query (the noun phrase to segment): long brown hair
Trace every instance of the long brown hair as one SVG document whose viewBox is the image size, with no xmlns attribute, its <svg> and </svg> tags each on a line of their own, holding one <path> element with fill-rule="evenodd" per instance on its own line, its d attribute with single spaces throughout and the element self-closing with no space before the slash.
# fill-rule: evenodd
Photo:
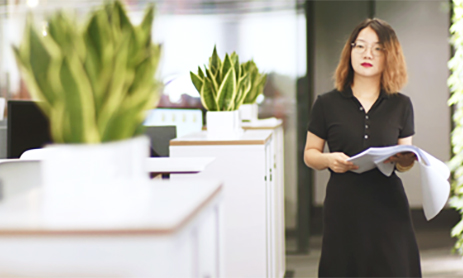
<svg viewBox="0 0 463 278">
<path fill-rule="evenodd" d="M 351 62 L 352 43 L 357 39 L 359 32 L 365 28 L 369 27 L 375 31 L 379 39 L 379 43 L 382 44 L 385 50 L 385 66 L 382 74 L 380 87 L 389 94 L 397 93 L 407 82 L 407 73 L 405 60 L 402 49 L 394 30 L 392 28 L 388 23 L 375 17 L 374 19 L 366 19 L 356 26 L 343 48 L 340 60 L 335 73 L 335 86 L 337 90 L 342 91 L 353 84 L 354 71 Z"/>
</svg>

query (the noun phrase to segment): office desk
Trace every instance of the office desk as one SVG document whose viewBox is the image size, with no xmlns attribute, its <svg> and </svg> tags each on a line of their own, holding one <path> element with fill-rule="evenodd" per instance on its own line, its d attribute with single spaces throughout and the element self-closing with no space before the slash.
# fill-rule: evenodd
<svg viewBox="0 0 463 278">
<path fill-rule="evenodd" d="M 121 213 L 111 215 L 96 222 L 93 215 L 83 215 L 89 218 L 88 223 L 80 220 L 78 224 L 61 223 L 49 215 L 44 215 L 43 208 L 47 201 L 43 199 L 43 189 L 37 188 L 0 203 L 0 277 L 190 277 L 222 277 L 220 241 L 221 234 L 220 221 L 221 182 L 210 181 L 191 180 L 186 182 L 162 181 L 150 181 L 144 186 L 138 187 L 140 199 Z M 108 197 L 102 205 L 110 207 L 122 203 L 120 199 L 110 198 L 108 193 Z M 128 201 L 133 196 L 126 196 Z"/>
</svg>

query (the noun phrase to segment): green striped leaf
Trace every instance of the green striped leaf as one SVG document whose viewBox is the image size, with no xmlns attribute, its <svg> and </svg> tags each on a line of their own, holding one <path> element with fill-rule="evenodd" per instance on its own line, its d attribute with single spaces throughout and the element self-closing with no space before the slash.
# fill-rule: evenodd
<svg viewBox="0 0 463 278">
<path fill-rule="evenodd" d="M 198 76 L 202 79 L 204 79 L 205 76 L 203 72 L 199 66 L 198 67 Z"/>
<path fill-rule="evenodd" d="M 203 83 L 203 79 L 199 76 L 195 74 L 192 72 L 190 72 L 190 77 L 192 81 L 192 82 L 199 93 L 200 91 L 201 93 L 201 88 Z"/>
<path fill-rule="evenodd" d="M 240 85 L 239 95 L 236 99 L 236 103 L 235 105 L 237 110 L 243 103 L 244 103 L 246 98 L 249 94 L 251 89 L 251 80 L 249 76 L 247 75 L 245 75 Z"/>
<path fill-rule="evenodd" d="M 207 69 L 206 70 L 206 79 L 207 77 L 210 81 L 212 85 L 212 90 L 217 96 L 217 93 L 219 89 L 219 85 L 216 81 L 216 80 L 215 76 L 211 70 Z"/>
<path fill-rule="evenodd" d="M 66 112 L 69 116 L 69 127 L 72 132 L 71 136 L 67 138 L 67 142 L 74 143 L 79 143 L 83 142 L 88 143 L 96 143 L 100 141 L 96 127 L 93 101 L 91 87 L 81 64 L 78 63 L 77 53 L 64 58 L 60 73 L 60 79 L 62 84 L 63 90 L 67 90 L 65 94 L 63 91 L 64 98 L 63 100 L 66 107 Z"/>
<path fill-rule="evenodd" d="M 217 94 L 219 109 L 220 107 L 220 111 L 230 111 L 234 110 L 234 100 L 236 96 L 237 92 L 236 87 L 236 78 L 233 66 L 226 74 Z"/>
<path fill-rule="evenodd" d="M 230 57 L 232 61 L 234 67 L 235 75 L 236 80 L 237 80 L 242 76 L 241 67 L 239 61 L 239 56 L 234 52 L 233 52 Z"/>
<path fill-rule="evenodd" d="M 234 66 L 232 61 L 229 55 L 227 54 L 226 53 L 222 67 L 222 72 L 220 72 L 224 75 Z M 224 78 L 224 76 L 222 76 L 222 81 Z"/>
<path fill-rule="evenodd" d="M 201 99 L 201 101 L 205 109 L 209 111 L 220 111 L 219 108 L 216 97 L 215 99 L 212 90 L 213 86 L 211 81 L 207 78 L 205 78 L 201 87 L 200 95 Z"/>
<path fill-rule="evenodd" d="M 214 75 L 218 72 L 221 67 L 221 60 L 217 53 L 216 46 L 214 46 L 213 53 L 209 60 L 209 68 L 212 72 Z"/>
</svg>

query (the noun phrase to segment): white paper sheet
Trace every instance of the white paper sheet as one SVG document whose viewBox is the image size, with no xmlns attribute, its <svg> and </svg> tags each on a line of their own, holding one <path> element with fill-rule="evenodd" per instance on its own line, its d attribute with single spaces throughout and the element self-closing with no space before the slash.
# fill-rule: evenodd
<svg viewBox="0 0 463 278">
<path fill-rule="evenodd" d="M 450 171 L 446 164 L 436 158 L 418 147 L 410 145 L 398 145 L 387 147 L 376 147 L 370 148 L 348 159 L 360 168 L 352 172 L 361 173 L 373 169 L 376 167 L 386 176 L 390 176 L 394 170 L 395 163 L 384 163 L 385 160 L 394 155 L 401 152 L 412 152 L 416 154 L 420 166 L 423 201 L 423 207 L 425 216 L 428 221 L 435 217 L 444 207 L 448 199 L 450 191 L 450 186 L 448 179 L 450 175 Z"/>
</svg>

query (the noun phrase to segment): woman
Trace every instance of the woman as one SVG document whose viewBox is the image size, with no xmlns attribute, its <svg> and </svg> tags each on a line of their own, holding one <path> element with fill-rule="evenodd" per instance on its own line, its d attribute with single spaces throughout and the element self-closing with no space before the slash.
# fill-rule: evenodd
<svg viewBox="0 0 463 278">
<path fill-rule="evenodd" d="M 351 156 L 357 154 L 370 147 L 377 147 L 401 144 L 412 144 L 412 136 L 414 132 L 413 109 L 409 97 L 397 92 L 405 85 L 407 79 L 406 66 L 401 47 L 394 31 L 389 24 L 379 19 L 367 19 L 359 24 L 354 30 L 345 45 L 335 75 L 337 89 L 319 96 L 314 104 L 308 130 L 304 160 L 309 167 L 319 170 L 328 168 L 331 175 L 327 186 L 324 204 L 324 227 L 322 249 L 319 270 L 319 277 L 421 277 L 419 253 L 411 221 L 409 207 L 402 183 L 394 172 L 389 178 L 376 169 L 359 174 L 350 171 L 359 167 L 346 160 Z M 411 153 L 403 153 L 389 158 L 386 162 L 395 161 L 397 171 L 406 171 L 413 166 L 415 156 Z M 322 153 L 326 141 L 331 153 Z"/>
</svg>

